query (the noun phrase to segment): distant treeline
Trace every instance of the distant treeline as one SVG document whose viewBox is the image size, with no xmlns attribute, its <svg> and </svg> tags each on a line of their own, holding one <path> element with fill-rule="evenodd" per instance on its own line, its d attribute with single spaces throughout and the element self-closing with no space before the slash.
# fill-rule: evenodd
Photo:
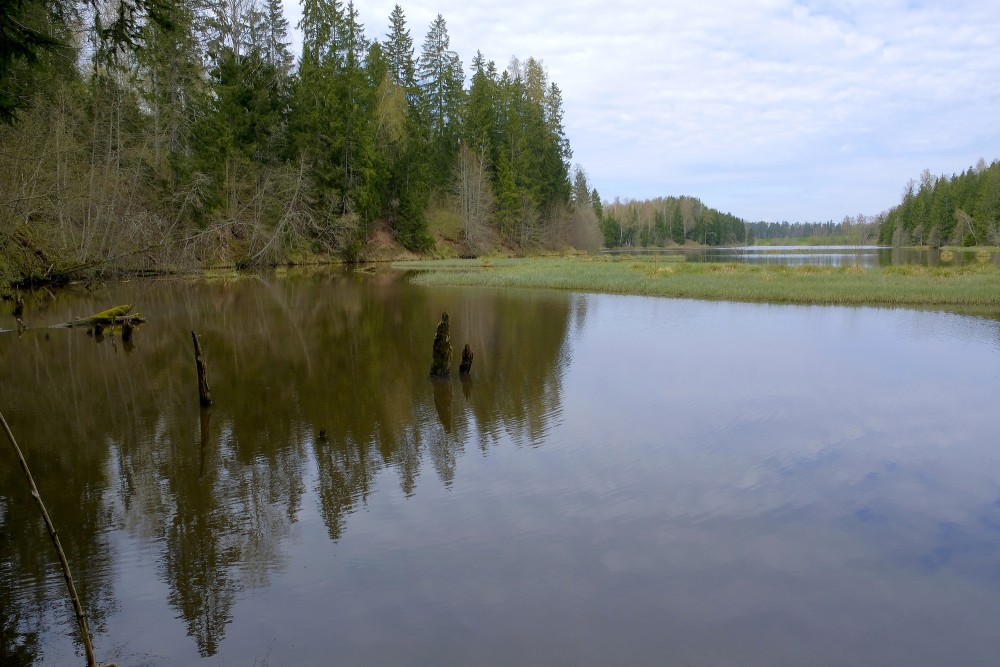
<svg viewBox="0 0 1000 667">
<path fill-rule="evenodd" d="M 697 198 L 682 196 L 639 201 L 621 201 L 617 199 L 612 203 L 596 208 L 605 247 L 642 246 L 662 246 L 692 242 L 715 246 L 751 242 L 753 238 L 750 229 L 742 219 L 706 206 Z"/>
<path fill-rule="evenodd" d="M 792 238 L 798 238 L 818 236 L 831 236 L 840 233 L 841 225 L 833 223 L 832 221 L 822 222 L 791 223 L 786 221 L 780 222 L 769 222 L 761 221 L 748 224 L 754 238 L 761 239 Z"/>
<path fill-rule="evenodd" d="M 846 216 L 839 223 L 832 220 L 825 222 L 747 222 L 751 237 L 760 241 L 779 239 L 790 241 L 806 239 L 816 239 L 822 242 L 836 244 L 875 243 L 882 216 L 869 216 L 859 213 L 856 217 Z"/>
<path fill-rule="evenodd" d="M 1000 162 L 995 161 L 988 166 L 981 158 L 976 166 L 948 178 L 944 176 L 933 177 L 928 169 L 922 173 L 919 185 L 911 179 L 905 188 L 901 204 L 887 212 L 879 230 L 879 243 L 903 246 L 914 244 L 936 247 L 947 243 L 964 246 L 983 245 L 1000 245 Z"/>
<path fill-rule="evenodd" d="M 0 64 L 0 278 L 41 279 L 105 270 L 137 271 L 216 264 L 255 265 L 281 262 L 312 254 L 359 258 L 372 238 L 389 238 L 415 251 L 429 250 L 440 238 L 457 243 L 460 252 L 475 253 L 497 245 L 515 249 L 543 246 L 598 247 L 601 238 L 591 201 L 600 201 L 581 168 L 570 174 L 571 147 L 563 129 L 562 93 L 537 59 L 516 60 L 501 68 L 478 52 L 468 71 L 451 47 L 445 20 L 438 14 L 417 52 L 402 9 L 396 5 L 383 40 L 367 39 L 353 1 L 307 0 L 302 1 L 302 53 L 293 57 L 281 0 L 115 0 L 101 7 L 83 0 L 54 0 L 0 5 L 0 25 L 5 25 Z"/>
</svg>

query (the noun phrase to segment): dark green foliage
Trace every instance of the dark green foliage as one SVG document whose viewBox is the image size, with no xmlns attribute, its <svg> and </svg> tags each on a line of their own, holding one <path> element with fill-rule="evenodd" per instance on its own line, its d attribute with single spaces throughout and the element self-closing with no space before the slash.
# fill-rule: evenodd
<svg viewBox="0 0 1000 667">
<path fill-rule="evenodd" d="M 420 90 L 419 115 L 421 124 L 419 135 L 425 142 L 430 160 L 430 175 L 432 183 L 437 187 L 443 186 L 450 176 L 462 131 L 465 106 L 464 74 L 461 61 L 456 53 L 450 50 L 450 39 L 444 19 L 439 13 L 427 33 L 417 65 L 417 77 Z"/>
<path fill-rule="evenodd" d="M 66 74 L 73 71 L 75 51 L 74 35 L 86 18 L 91 21 L 89 29 L 99 59 L 106 60 L 124 51 L 135 51 L 143 42 L 143 32 L 146 26 L 157 25 L 164 27 L 170 26 L 169 14 L 173 6 L 172 0 L 117 0 L 108 5 L 82 0 L 0 0 L 0 123 L 10 124 L 15 120 L 18 111 L 28 108 L 35 96 L 44 92 L 45 84 L 51 84 L 53 69 Z"/>
<path fill-rule="evenodd" d="M 477 52 L 468 82 L 441 15 L 431 23 L 417 58 L 402 8 L 393 8 L 384 42 L 367 40 L 353 1 L 302 0 L 302 52 L 296 67 L 280 0 L 114 0 L 97 13 L 78 1 L 0 0 L 0 136 L 0 168 L 28 159 L 35 172 L 9 169 L 0 197 L 0 239 L 26 239 L 23 254 L 70 265 L 100 265 L 135 256 L 144 269 L 171 264 L 233 263 L 242 266 L 286 260 L 301 250 L 359 258 L 370 235 L 384 230 L 409 249 L 429 250 L 438 236 L 451 240 L 448 214 L 463 196 L 455 186 L 457 156 L 471 148 L 479 163 L 481 249 L 500 243 L 513 248 L 595 244 L 596 227 L 606 219 L 599 198 L 584 181 L 575 190 L 568 169 L 572 153 L 563 126 L 562 92 L 536 59 L 515 60 L 503 71 Z M 21 210 L 17 192 L 51 190 L 44 209 Z M 27 179 L 30 172 L 47 176 L 44 185 Z M 16 109 L 24 109 L 29 121 L 16 122 Z M 27 275 L 13 260 L 9 273 Z"/>
<path fill-rule="evenodd" d="M 1000 245 L 1000 161 L 995 161 L 988 166 L 981 159 L 976 166 L 948 178 L 941 176 L 934 179 L 926 169 L 923 173 L 919 185 L 911 181 L 906 185 L 901 203 L 886 213 L 879 229 L 879 243 L 898 246 L 912 244 L 938 246 L 949 243 L 957 245 Z"/>
<path fill-rule="evenodd" d="M 49 21 L 48 12 L 42 3 L 19 0 L 0 0 L 0 122 L 13 123 L 17 110 L 28 106 L 46 55 L 51 54 L 61 43 Z"/>
</svg>

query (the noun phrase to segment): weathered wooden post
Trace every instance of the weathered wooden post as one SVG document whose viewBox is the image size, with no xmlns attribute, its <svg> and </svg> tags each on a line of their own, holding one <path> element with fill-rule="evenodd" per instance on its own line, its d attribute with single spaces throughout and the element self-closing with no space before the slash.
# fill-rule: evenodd
<svg viewBox="0 0 1000 667">
<path fill-rule="evenodd" d="M 433 356 L 430 374 L 436 377 L 447 377 L 450 373 L 450 367 L 452 359 L 452 347 L 450 342 L 449 321 L 448 312 L 442 313 L 441 320 L 437 327 L 433 345 Z"/>
<path fill-rule="evenodd" d="M 459 369 L 460 375 L 470 375 L 473 358 L 473 353 L 469 344 L 468 343 L 463 347 L 462 358 Z"/>
<path fill-rule="evenodd" d="M 207 365 L 203 357 L 198 337 L 196 333 L 192 331 L 192 335 L 197 369 L 200 405 L 205 408 L 213 404 L 207 379 Z"/>
</svg>

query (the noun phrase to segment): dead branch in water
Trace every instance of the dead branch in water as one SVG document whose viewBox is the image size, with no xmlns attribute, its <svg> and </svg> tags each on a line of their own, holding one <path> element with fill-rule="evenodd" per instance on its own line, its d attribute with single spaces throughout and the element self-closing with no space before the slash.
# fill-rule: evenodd
<svg viewBox="0 0 1000 667">
<path fill-rule="evenodd" d="M 85 614 L 74 583 L 67 557 L 63 549 L 54 525 L 45 507 L 22 452 L 10 428 L 1 412 L 0 423 L 16 455 L 30 489 L 30 494 L 36 503 L 41 513 L 51 540 L 58 555 L 63 575 L 69 591 L 86 654 L 88 667 L 98 667 L 95 657 Z M 112 664 L 105 667 L 117 667 Z"/>
</svg>

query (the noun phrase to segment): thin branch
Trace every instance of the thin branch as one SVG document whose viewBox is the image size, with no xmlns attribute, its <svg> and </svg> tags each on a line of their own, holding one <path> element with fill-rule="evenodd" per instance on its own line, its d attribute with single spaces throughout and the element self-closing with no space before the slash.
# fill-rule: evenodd
<svg viewBox="0 0 1000 667">
<path fill-rule="evenodd" d="M 98 667 L 95 657 L 85 614 L 76 589 L 66 555 L 62 547 L 54 525 L 45 507 L 26 461 L 6 420 L 0 412 L 0 423 L 17 457 L 30 489 L 30 494 L 38 506 L 53 544 L 57 552 L 65 581 L 67 585 L 80 631 L 86 654 L 88 667 Z M 110 665 L 106 667 L 115 667 Z"/>
</svg>

